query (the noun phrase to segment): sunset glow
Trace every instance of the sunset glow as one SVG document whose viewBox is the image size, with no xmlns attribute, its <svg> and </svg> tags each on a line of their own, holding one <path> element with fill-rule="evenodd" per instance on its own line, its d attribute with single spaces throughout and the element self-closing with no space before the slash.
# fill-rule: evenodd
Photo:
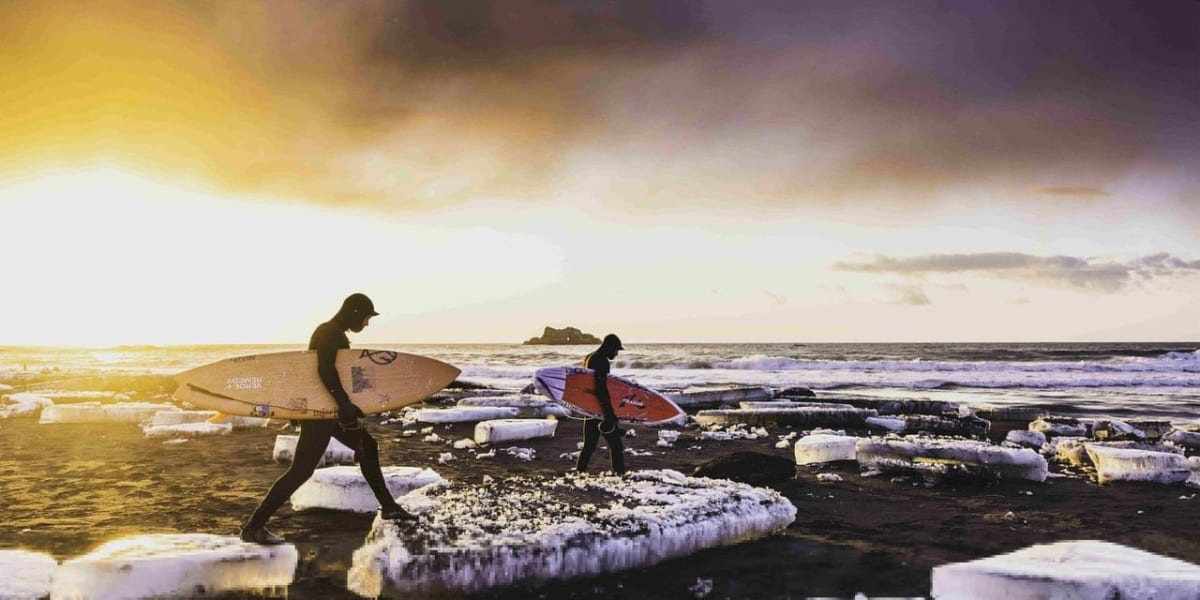
<svg viewBox="0 0 1200 600">
<path fill-rule="evenodd" d="M 952 7 L 931 3 L 806 4 L 666 3 L 659 12 L 535 2 L 453 9 L 439 3 L 12 3 L 0 6 L 0 257 L 0 346 L 305 342 L 314 324 L 332 315 L 346 293 L 366 291 L 382 313 L 355 342 L 519 342 L 550 326 L 619 333 L 628 341 L 961 341 L 1196 340 L 1200 334 L 1200 16 L 1196 3 L 1010 6 L 1002 3 Z"/>
</svg>

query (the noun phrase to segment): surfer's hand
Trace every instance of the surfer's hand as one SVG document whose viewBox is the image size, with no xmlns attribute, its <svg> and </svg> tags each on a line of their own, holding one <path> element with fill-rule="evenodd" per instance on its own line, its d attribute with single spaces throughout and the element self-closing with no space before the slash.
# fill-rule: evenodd
<svg viewBox="0 0 1200 600">
<path fill-rule="evenodd" d="M 337 419 L 340 427 L 344 430 L 351 430 L 359 428 L 359 419 L 366 417 L 361 409 L 352 403 L 338 404 L 337 413 Z"/>
</svg>

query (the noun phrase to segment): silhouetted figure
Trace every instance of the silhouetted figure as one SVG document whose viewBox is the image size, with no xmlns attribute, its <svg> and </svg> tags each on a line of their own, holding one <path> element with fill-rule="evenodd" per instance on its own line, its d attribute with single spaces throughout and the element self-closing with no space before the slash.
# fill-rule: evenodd
<svg viewBox="0 0 1200 600">
<path fill-rule="evenodd" d="M 337 404 L 337 419 L 300 421 L 300 433 L 291 466 L 272 486 L 250 518 L 242 527 L 240 536 L 243 541 L 270 545 L 283 543 L 284 539 L 264 528 L 267 520 L 313 473 L 325 452 L 332 436 L 355 451 L 354 458 L 380 504 L 382 518 L 390 520 L 412 520 L 417 519 L 397 504 L 387 488 L 379 462 L 377 441 L 362 427 L 360 420 L 365 414 L 352 403 L 340 380 L 335 364 L 337 350 L 351 347 L 345 331 L 361 332 L 377 313 L 371 300 L 364 294 L 356 293 L 347 297 L 337 315 L 315 328 L 308 349 L 317 351 L 317 370 L 322 382 Z"/>
<path fill-rule="evenodd" d="M 584 444 L 579 456 L 576 469 L 580 472 L 586 472 L 588 463 L 602 435 L 606 440 L 609 448 L 611 466 L 614 473 L 620 475 L 625 473 L 623 454 L 623 430 L 619 428 L 617 418 L 613 410 L 607 386 L 607 380 L 611 367 L 611 362 L 623 348 L 620 338 L 613 334 L 607 334 L 603 340 L 599 348 L 584 359 L 584 367 L 594 370 L 594 387 L 604 418 L 600 419 L 591 418 L 585 419 L 583 427 Z"/>
</svg>

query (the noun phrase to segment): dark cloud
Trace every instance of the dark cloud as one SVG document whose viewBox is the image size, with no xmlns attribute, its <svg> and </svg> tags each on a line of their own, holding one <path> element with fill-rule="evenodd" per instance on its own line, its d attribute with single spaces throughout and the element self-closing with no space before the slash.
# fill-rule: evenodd
<svg viewBox="0 0 1200 600">
<path fill-rule="evenodd" d="M 1200 274 L 1200 260 L 1189 261 L 1164 253 L 1149 255 L 1123 263 L 1097 259 L 1066 256 L 1041 256 L 1018 253 L 974 253 L 970 254 L 935 254 L 911 257 L 877 256 L 867 261 L 837 262 L 834 268 L 841 271 L 918 276 L 930 274 L 951 274 L 966 273 L 1061 285 L 1108 293 L 1116 292 L 1139 280 Z"/>
<path fill-rule="evenodd" d="M 919 202 L 963 185 L 1088 198 L 1135 172 L 1167 173 L 1194 196 L 1200 159 L 1200 41 L 1194 32 L 1200 9 L 1196 2 L 967 3 L 930 0 L 861 2 L 634 0 L 451 0 L 237 3 L 146 0 L 109 3 L 8 2 L 0 6 L 6 93 L 0 104 L 0 165 L 41 160 L 83 161 L 133 157 L 163 171 L 189 173 L 233 187 L 325 202 L 368 202 L 384 206 L 417 208 L 491 195 L 551 199 L 585 175 L 602 179 L 609 198 L 632 207 L 731 197 L 768 205 Z"/>
</svg>

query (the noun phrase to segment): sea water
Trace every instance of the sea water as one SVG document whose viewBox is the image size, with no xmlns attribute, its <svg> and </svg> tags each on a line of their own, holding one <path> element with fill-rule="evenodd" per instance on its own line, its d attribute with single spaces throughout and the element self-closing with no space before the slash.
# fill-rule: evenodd
<svg viewBox="0 0 1200 600">
<path fill-rule="evenodd" d="M 629 344 L 613 364 L 614 372 L 663 391 L 726 386 L 808 387 L 822 396 L 852 394 L 948 400 L 964 404 L 1042 407 L 1054 414 L 1083 417 L 1150 418 L 1200 424 L 1200 343 L 850 344 L 721 344 Z M 208 345 L 200 346 L 123 346 L 97 349 L 0 347 L 0 381 L 16 387 L 33 374 L 171 374 L 220 359 L 241 355 L 303 349 L 293 345 Z M 375 347 L 430 356 L 461 368 L 460 380 L 512 392 L 527 386 L 536 368 L 579 363 L 592 346 L 543 346 L 512 344 L 371 344 Z"/>
</svg>

